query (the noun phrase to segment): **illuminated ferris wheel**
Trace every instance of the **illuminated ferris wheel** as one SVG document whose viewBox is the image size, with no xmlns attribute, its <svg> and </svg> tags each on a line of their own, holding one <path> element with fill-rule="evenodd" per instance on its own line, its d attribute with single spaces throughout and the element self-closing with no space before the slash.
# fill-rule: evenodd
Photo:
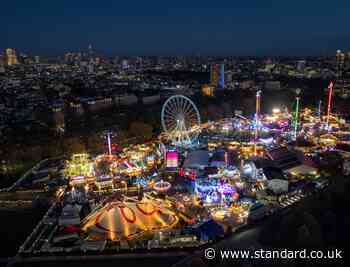
<svg viewBox="0 0 350 267">
<path fill-rule="evenodd" d="M 200 131 L 200 115 L 198 110 L 194 103 L 187 97 L 182 95 L 175 95 L 167 99 L 162 108 L 161 115 L 161 121 L 163 129 L 167 136 L 172 142 L 175 146 L 190 146 L 197 137 Z"/>
</svg>

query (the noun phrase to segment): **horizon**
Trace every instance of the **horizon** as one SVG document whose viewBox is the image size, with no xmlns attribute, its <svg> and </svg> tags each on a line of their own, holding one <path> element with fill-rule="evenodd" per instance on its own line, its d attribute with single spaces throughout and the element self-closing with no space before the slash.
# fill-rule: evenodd
<svg viewBox="0 0 350 267">
<path fill-rule="evenodd" d="M 105 58 L 123 57 L 127 58 L 132 57 L 170 57 L 168 58 L 176 57 L 195 58 L 193 57 L 212 59 L 216 60 L 221 59 L 225 60 L 228 59 L 262 59 L 272 59 L 270 60 L 279 59 L 306 59 L 329 58 L 333 58 L 335 55 L 337 50 L 339 50 L 345 53 L 350 53 L 350 48 L 348 49 L 340 49 L 330 51 L 326 53 L 306 54 L 292 54 L 288 55 L 272 54 L 261 54 L 257 55 L 249 54 L 226 54 L 204 53 L 203 54 L 195 53 L 180 54 L 172 53 L 165 54 L 129 53 L 123 53 L 109 52 L 102 50 L 94 49 L 96 56 L 101 56 Z M 52 59 L 61 57 L 68 53 L 88 53 L 88 48 L 84 47 L 73 50 L 67 50 L 59 52 L 53 53 L 34 53 L 27 50 L 18 49 L 17 47 L 13 46 L 6 47 L 0 47 L 0 56 L 3 56 L 6 49 L 10 48 L 15 50 L 18 57 L 22 54 L 31 57 L 38 56 L 43 57 L 48 59 Z"/>
<path fill-rule="evenodd" d="M 36 55 L 57 55 L 62 53 L 87 49 L 89 44 L 108 55 L 121 55 L 188 56 L 198 54 L 212 56 L 250 56 L 254 57 L 315 56 L 333 56 L 336 50 L 350 50 L 350 36 L 347 32 L 347 23 L 350 4 L 345 1 L 337 1 L 336 6 L 332 3 L 321 3 L 317 1 L 282 3 L 274 0 L 262 3 L 256 0 L 245 3 L 222 3 L 219 8 L 211 1 L 201 1 L 200 5 L 191 1 L 181 0 L 171 4 L 158 1 L 147 3 L 140 1 L 131 1 L 120 3 L 99 3 L 79 0 L 72 2 L 68 1 L 50 2 L 39 0 L 34 3 L 16 0 L 2 4 L 0 23 L 7 26 L 0 29 L 3 41 L 0 48 L 13 48 L 20 52 Z"/>
</svg>

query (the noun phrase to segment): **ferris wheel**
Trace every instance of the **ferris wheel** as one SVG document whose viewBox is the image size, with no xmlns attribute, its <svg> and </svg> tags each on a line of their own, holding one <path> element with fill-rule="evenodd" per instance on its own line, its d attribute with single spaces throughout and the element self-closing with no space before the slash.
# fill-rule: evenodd
<svg viewBox="0 0 350 267">
<path fill-rule="evenodd" d="M 194 103 L 187 97 L 182 95 L 175 95 L 167 99 L 162 108 L 161 115 L 161 121 L 164 132 L 174 145 L 181 146 L 190 146 L 193 142 L 193 140 L 197 138 L 200 130 L 200 115 L 198 110 Z"/>
</svg>

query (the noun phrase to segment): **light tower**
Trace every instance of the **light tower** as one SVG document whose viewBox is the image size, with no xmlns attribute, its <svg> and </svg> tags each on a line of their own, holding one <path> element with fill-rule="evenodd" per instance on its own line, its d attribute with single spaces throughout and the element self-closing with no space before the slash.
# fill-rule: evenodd
<svg viewBox="0 0 350 267">
<path fill-rule="evenodd" d="M 326 125 L 328 129 L 329 126 L 329 122 L 331 110 L 332 101 L 333 87 L 334 83 L 331 81 L 328 87 L 329 92 L 328 95 L 328 101 L 327 112 L 327 116 Z"/>
<path fill-rule="evenodd" d="M 342 79 L 344 70 L 345 62 L 345 52 L 344 54 L 341 50 L 337 50 L 336 55 L 336 73 L 337 79 Z"/>
<path fill-rule="evenodd" d="M 256 94 L 256 106 L 255 123 L 255 129 L 254 146 L 254 154 L 257 155 L 257 148 L 256 148 L 258 140 L 259 134 L 259 127 L 260 122 L 259 117 L 260 117 L 261 95 L 261 90 L 258 90 Z"/>
<path fill-rule="evenodd" d="M 318 114 L 320 122 L 322 121 L 322 113 L 321 109 L 322 105 L 322 100 L 319 100 L 318 107 Z"/>
<path fill-rule="evenodd" d="M 18 64 L 17 56 L 16 55 L 16 51 L 13 49 L 9 48 L 8 47 L 5 51 L 6 64 L 9 66 L 15 65 Z"/>
<path fill-rule="evenodd" d="M 225 64 L 221 63 L 219 69 L 219 86 L 221 89 L 225 87 L 225 76 L 224 65 Z"/>
<path fill-rule="evenodd" d="M 107 133 L 108 147 L 109 156 L 110 155 L 112 155 L 111 142 L 111 134 L 109 133 Z"/>
<path fill-rule="evenodd" d="M 297 90 L 296 88 L 296 108 L 295 112 L 294 127 L 294 139 L 296 139 L 297 135 L 298 127 L 299 111 L 300 99 L 299 95 L 301 91 L 302 90 L 298 88 Z"/>
<path fill-rule="evenodd" d="M 112 146 L 111 139 L 113 136 L 113 132 L 109 130 L 105 130 L 107 131 L 103 131 L 102 137 L 105 139 L 107 139 L 108 151 L 108 155 L 111 156 L 112 154 Z"/>
</svg>

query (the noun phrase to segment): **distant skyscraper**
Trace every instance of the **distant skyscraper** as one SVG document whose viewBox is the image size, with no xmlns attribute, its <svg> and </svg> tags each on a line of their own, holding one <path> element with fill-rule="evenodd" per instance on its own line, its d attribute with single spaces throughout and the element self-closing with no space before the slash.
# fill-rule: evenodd
<svg viewBox="0 0 350 267">
<path fill-rule="evenodd" d="M 225 73 L 224 64 L 222 64 L 224 63 L 220 64 L 219 82 L 219 86 L 220 88 L 224 88 L 225 86 Z"/>
<path fill-rule="evenodd" d="M 338 90 L 340 89 L 343 95 L 344 94 L 345 94 L 347 90 L 346 91 L 345 83 L 344 74 L 348 69 L 350 66 L 350 57 L 346 57 L 348 56 L 340 50 L 337 50 L 336 55 L 336 78 L 337 80 L 335 84 Z"/>
<path fill-rule="evenodd" d="M 89 44 L 88 49 L 88 59 L 92 60 L 94 58 L 95 54 L 93 48 L 91 44 Z"/>
<path fill-rule="evenodd" d="M 72 59 L 72 53 L 65 53 L 64 58 L 65 63 L 71 63 Z"/>
<path fill-rule="evenodd" d="M 298 61 L 297 62 L 297 70 L 299 71 L 303 71 L 304 70 L 306 65 L 306 61 L 304 60 L 300 60 Z"/>
<path fill-rule="evenodd" d="M 211 86 L 206 84 L 202 86 L 202 91 L 203 95 L 208 96 L 213 96 L 214 94 L 214 90 L 213 86 Z"/>
<path fill-rule="evenodd" d="M 38 64 L 40 63 L 40 57 L 39 56 L 35 56 L 34 60 L 35 58 L 35 63 Z"/>
<path fill-rule="evenodd" d="M 225 73 L 225 82 L 227 83 L 231 83 L 233 78 L 233 73 L 230 71 L 229 71 Z"/>
<path fill-rule="evenodd" d="M 5 68 L 4 67 L 5 63 L 4 56 L 2 55 L 0 55 L 0 73 L 4 73 L 5 72 Z"/>
<path fill-rule="evenodd" d="M 340 79 L 342 78 L 345 64 L 345 55 L 341 50 L 337 50 L 336 55 L 336 74 L 338 79 Z"/>
<path fill-rule="evenodd" d="M 129 63 L 127 59 L 123 59 L 122 62 L 122 69 L 125 70 L 129 68 Z"/>
<path fill-rule="evenodd" d="M 100 57 L 96 57 L 94 61 L 95 64 L 97 65 L 101 64 L 102 60 Z"/>
<path fill-rule="evenodd" d="M 213 64 L 211 65 L 210 74 L 210 83 L 212 86 L 216 86 L 218 85 L 219 75 L 219 71 L 218 66 L 217 64 Z"/>
<path fill-rule="evenodd" d="M 90 74 L 94 73 L 94 64 L 91 62 L 89 62 L 89 64 L 87 66 L 88 73 Z"/>
<path fill-rule="evenodd" d="M 5 57 L 2 55 L 0 55 L 0 66 L 6 65 L 5 64 Z"/>
<path fill-rule="evenodd" d="M 7 65 L 10 66 L 18 64 L 18 62 L 15 50 L 10 48 L 7 48 L 5 51 L 5 60 Z"/>
<path fill-rule="evenodd" d="M 217 88 L 223 88 L 225 87 L 224 69 L 224 64 L 213 64 L 211 65 L 210 82 L 211 86 L 213 86 Z"/>
</svg>

